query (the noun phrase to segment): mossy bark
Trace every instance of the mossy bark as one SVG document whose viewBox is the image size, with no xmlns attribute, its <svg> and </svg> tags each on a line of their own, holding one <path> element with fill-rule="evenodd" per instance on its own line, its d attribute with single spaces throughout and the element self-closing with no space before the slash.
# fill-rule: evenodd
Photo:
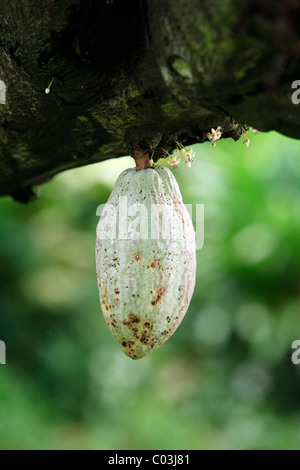
<svg viewBox="0 0 300 470">
<path fill-rule="evenodd" d="M 285 0 L 278 2 L 259 0 L 104 0 L 2 0 L 0 4 L 0 78 L 7 86 L 6 103 L 0 105 L 0 195 L 12 194 L 16 199 L 27 201 L 32 193 L 32 187 L 47 181 L 60 171 L 140 151 L 152 156 L 154 161 L 165 155 L 162 149 L 173 150 L 175 139 L 187 144 L 203 142 L 211 128 L 221 126 L 223 136 L 238 139 L 245 124 L 263 131 L 273 130 L 300 139 L 299 108 L 291 102 L 293 80 L 300 79 L 300 35 L 299 31 L 300 7 L 298 0 Z M 51 93 L 44 92 L 53 78 Z"/>
</svg>

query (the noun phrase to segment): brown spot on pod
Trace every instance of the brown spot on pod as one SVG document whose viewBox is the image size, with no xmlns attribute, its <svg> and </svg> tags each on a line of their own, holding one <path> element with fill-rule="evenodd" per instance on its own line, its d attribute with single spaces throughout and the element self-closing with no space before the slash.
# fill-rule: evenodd
<svg viewBox="0 0 300 470">
<path fill-rule="evenodd" d="M 132 328 L 133 333 L 136 338 L 138 338 L 139 332 L 139 328 L 135 327 L 136 328 Z"/>
<path fill-rule="evenodd" d="M 126 342 L 122 342 L 122 346 L 125 347 L 132 347 L 135 343 L 135 341 L 128 341 Z"/>
<path fill-rule="evenodd" d="M 157 291 L 156 297 L 151 303 L 151 305 L 156 306 L 162 299 L 164 292 L 164 288 L 161 286 L 160 286 Z"/>
<path fill-rule="evenodd" d="M 139 339 L 141 343 L 146 344 L 148 344 L 149 340 L 149 333 L 145 332 L 140 336 L 140 338 Z"/>
<path fill-rule="evenodd" d="M 155 268 L 159 267 L 159 265 L 158 261 L 154 260 L 156 261 L 152 261 L 150 264 L 150 267 L 153 269 L 157 269 Z"/>
<path fill-rule="evenodd" d="M 123 320 L 123 324 L 126 326 L 132 326 L 134 324 L 140 323 L 140 319 L 137 316 L 132 313 L 130 313 L 127 317 L 127 318 Z"/>
<path fill-rule="evenodd" d="M 133 260 L 136 262 L 140 261 L 141 259 L 141 255 L 140 254 L 136 254 L 133 256 Z"/>
</svg>

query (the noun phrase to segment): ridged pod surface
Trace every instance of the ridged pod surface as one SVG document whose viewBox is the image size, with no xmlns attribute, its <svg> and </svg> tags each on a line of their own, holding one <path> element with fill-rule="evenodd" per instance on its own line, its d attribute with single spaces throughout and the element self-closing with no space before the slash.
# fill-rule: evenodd
<svg viewBox="0 0 300 470">
<path fill-rule="evenodd" d="M 133 359 L 141 359 L 163 344 L 174 332 L 181 322 L 188 308 L 195 287 L 196 265 L 195 232 L 189 214 L 183 203 L 178 185 L 171 171 L 163 166 L 143 170 L 127 169 L 120 175 L 108 200 L 102 211 L 97 230 L 96 253 L 96 261 L 101 307 L 106 322 L 125 354 Z"/>
</svg>

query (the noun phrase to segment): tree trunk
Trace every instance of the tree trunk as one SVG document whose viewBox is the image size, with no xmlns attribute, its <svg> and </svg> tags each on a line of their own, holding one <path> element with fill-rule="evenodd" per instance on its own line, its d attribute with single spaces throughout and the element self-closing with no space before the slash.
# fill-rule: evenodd
<svg viewBox="0 0 300 470">
<path fill-rule="evenodd" d="M 12 194 L 14 198 L 26 202 L 33 193 L 32 187 L 48 180 L 63 170 L 141 151 L 157 160 L 175 147 L 175 140 L 187 145 L 207 140 L 207 133 L 221 125 L 222 137 L 238 138 L 248 125 L 263 131 L 274 130 L 295 138 L 300 138 L 299 106 L 292 103 L 292 83 L 300 77 L 299 57 L 300 53 L 300 2 L 296 0 L 267 1 L 263 0 L 0 0 L 0 78 L 4 83 L 0 83 L 0 125 L 0 195 Z"/>
</svg>

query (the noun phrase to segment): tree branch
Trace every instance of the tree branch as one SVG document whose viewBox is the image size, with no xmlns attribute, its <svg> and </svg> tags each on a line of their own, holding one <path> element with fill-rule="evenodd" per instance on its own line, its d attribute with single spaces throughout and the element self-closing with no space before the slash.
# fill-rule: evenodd
<svg viewBox="0 0 300 470">
<path fill-rule="evenodd" d="M 186 145 L 205 141 L 211 128 L 222 127 L 222 136 L 238 139 L 245 124 L 263 131 L 273 130 L 300 139 L 299 107 L 291 102 L 292 81 L 300 78 L 300 36 L 299 32 L 300 4 L 299 0 L 284 0 L 278 3 L 261 0 L 102 0 L 2 0 L 0 6 L 0 79 L 7 85 L 6 104 L 0 104 L 0 195 L 12 194 L 16 199 L 27 201 L 32 193 L 32 186 L 45 182 L 61 171 L 138 151 L 153 157 L 154 161 L 166 155 L 161 148 L 171 151 L 177 139 Z M 44 93 L 52 80 L 50 93 Z"/>
</svg>

